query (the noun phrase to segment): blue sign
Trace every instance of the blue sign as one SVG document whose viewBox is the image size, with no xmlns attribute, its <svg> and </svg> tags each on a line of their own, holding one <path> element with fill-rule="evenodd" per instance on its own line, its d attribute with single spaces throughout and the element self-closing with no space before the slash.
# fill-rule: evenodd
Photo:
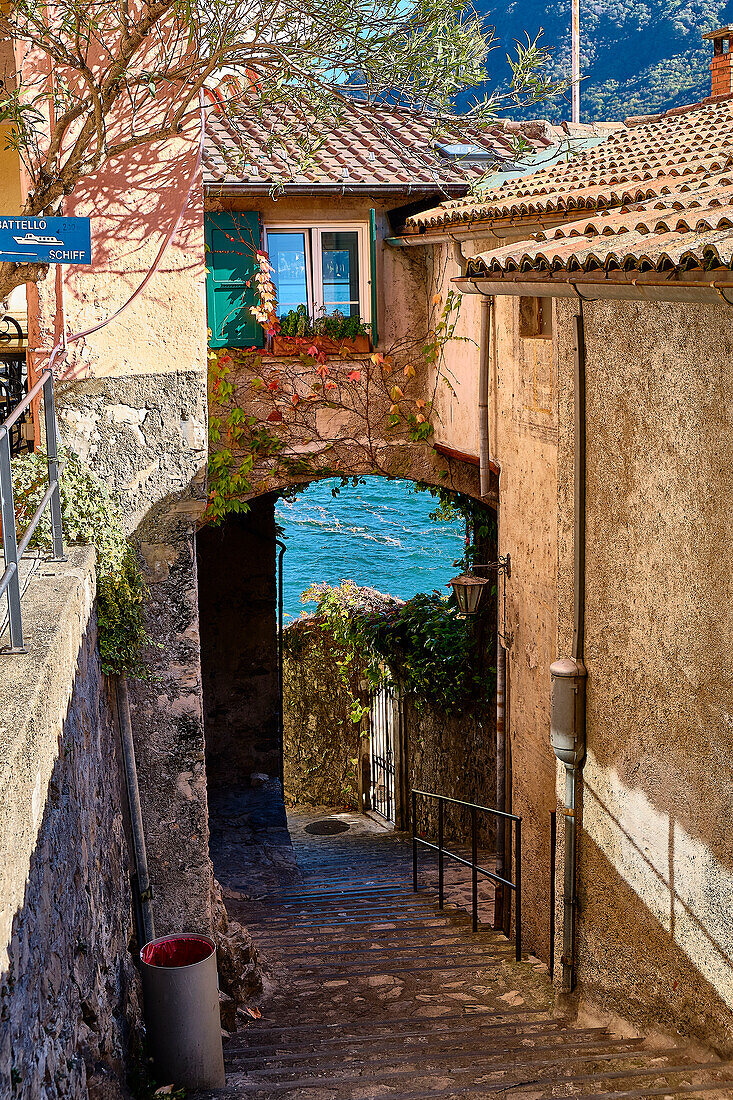
<svg viewBox="0 0 733 1100">
<path fill-rule="evenodd" d="M 64 217 L 10 217 L 0 215 L 0 261 L 23 262 L 92 264 L 90 218 Z"/>
</svg>

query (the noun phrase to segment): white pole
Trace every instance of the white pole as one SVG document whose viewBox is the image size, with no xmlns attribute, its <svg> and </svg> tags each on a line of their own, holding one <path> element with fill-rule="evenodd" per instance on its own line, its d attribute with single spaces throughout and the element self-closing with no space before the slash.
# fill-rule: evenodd
<svg viewBox="0 0 733 1100">
<path fill-rule="evenodd" d="M 572 123 L 580 123 L 580 37 L 579 14 L 579 0 L 571 0 L 572 12 L 571 55 L 572 95 Z"/>
</svg>

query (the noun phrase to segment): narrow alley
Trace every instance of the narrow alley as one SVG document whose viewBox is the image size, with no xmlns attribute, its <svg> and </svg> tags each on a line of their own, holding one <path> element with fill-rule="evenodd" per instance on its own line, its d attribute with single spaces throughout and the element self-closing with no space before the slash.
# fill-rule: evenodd
<svg viewBox="0 0 733 1100">
<path fill-rule="evenodd" d="M 261 1017 L 226 1042 L 227 1089 L 219 1097 L 301 1097 L 308 1100 L 370 1100 L 377 1097 L 421 1100 L 509 1094 L 522 1100 L 576 1096 L 607 1100 L 624 1097 L 733 1095 L 733 1065 L 697 1062 L 692 1051 L 612 1034 L 604 1027 L 580 1027 L 553 1014 L 553 997 L 546 966 L 529 957 L 517 964 L 513 944 L 482 923 L 474 936 L 459 883 L 453 879 L 442 914 L 437 907 L 436 862 L 421 854 L 420 891 L 412 892 L 412 849 L 408 838 L 386 830 L 368 816 L 301 808 L 287 812 L 290 840 L 281 822 L 258 811 L 254 825 L 260 842 L 245 850 L 246 836 L 230 832 L 230 844 L 214 853 L 229 912 L 249 929 L 269 972 Z M 491 911 L 484 894 L 480 916 L 486 922 Z"/>
</svg>

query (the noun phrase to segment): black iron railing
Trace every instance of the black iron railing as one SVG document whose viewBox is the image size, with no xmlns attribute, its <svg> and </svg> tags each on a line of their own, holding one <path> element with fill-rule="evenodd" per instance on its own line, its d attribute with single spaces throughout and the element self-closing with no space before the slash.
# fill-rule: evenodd
<svg viewBox="0 0 733 1100">
<path fill-rule="evenodd" d="M 52 371 L 46 370 L 24 398 L 0 426 L 0 515 L 5 568 L 0 581 L 0 597 L 7 592 L 10 641 L 9 653 L 25 652 L 22 624 L 20 580 L 20 562 L 47 507 L 50 511 L 53 559 L 63 560 L 64 555 L 59 478 L 58 447 Z M 48 486 L 40 503 L 19 541 L 17 535 L 11 464 L 11 431 L 42 390 L 43 396 L 48 472 Z"/>
<path fill-rule="evenodd" d="M 438 853 L 439 895 L 439 908 L 444 907 L 444 861 L 445 857 L 472 869 L 472 926 L 474 932 L 478 931 L 478 875 L 482 876 L 511 891 L 514 896 L 514 904 L 516 959 L 520 962 L 522 955 L 521 924 L 521 817 L 492 808 L 424 791 L 412 789 L 412 801 L 413 881 L 413 891 L 418 891 L 418 845 L 423 846 Z M 478 864 L 478 813 L 488 814 L 509 823 L 509 827 L 513 829 L 514 851 L 514 880 L 503 877 Z M 471 824 L 471 856 L 470 860 L 446 848 L 444 841 L 444 804 L 456 805 L 470 812 Z M 438 844 L 433 843 L 417 834 L 417 797 L 438 801 Z"/>
</svg>

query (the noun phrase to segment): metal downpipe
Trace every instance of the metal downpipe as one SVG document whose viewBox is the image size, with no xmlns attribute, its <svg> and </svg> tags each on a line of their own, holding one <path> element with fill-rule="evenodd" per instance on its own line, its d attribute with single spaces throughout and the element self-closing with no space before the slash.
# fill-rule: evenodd
<svg viewBox="0 0 733 1100">
<path fill-rule="evenodd" d="M 152 891 L 148 870 L 142 814 L 137 776 L 127 680 L 125 673 L 120 673 L 115 679 L 114 684 L 118 719 L 123 755 L 123 762 L 128 801 L 136 871 L 139 906 L 142 920 L 144 942 L 148 943 L 155 938 L 155 932 L 152 903 Z"/>
<path fill-rule="evenodd" d="M 484 500 L 491 495 L 490 442 L 489 433 L 489 400 L 491 349 L 494 302 L 493 297 L 482 296 L 481 303 L 480 368 L 479 373 L 478 413 L 480 473 L 480 495 Z"/>
<path fill-rule="evenodd" d="M 496 716 L 496 809 L 501 812 L 505 812 L 506 794 L 506 731 L 505 708 L 506 673 L 506 650 L 499 630 L 497 634 Z M 506 877 L 505 872 L 505 822 L 503 818 L 498 818 L 496 828 L 496 874 L 502 878 Z M 494 930 L 505 931 L 505 921 L 504 886 L 498 886 L 495 892 Z"/>
<path fill-rule="evenodd" d="M 574 605 L 572 656 L 581 675 L 585 676 L 584 655 L 586 536 L 586 356 L 584 338 L 583 306 L 581 301 L 579 314 L 573 319 L 574 354 Z M 579 765 L 585 750 L 585 715 L 583 706 L 582 725 L 576 735 L 583 745 L 581 758 L 566 766 L 565 803 L 564 817 L 565 827 L 563 962 L 563 990 L 570 993 L 575 987 L 575 944 L 577 901 L 577 842 L 576 809 Z"/>
</svg>

